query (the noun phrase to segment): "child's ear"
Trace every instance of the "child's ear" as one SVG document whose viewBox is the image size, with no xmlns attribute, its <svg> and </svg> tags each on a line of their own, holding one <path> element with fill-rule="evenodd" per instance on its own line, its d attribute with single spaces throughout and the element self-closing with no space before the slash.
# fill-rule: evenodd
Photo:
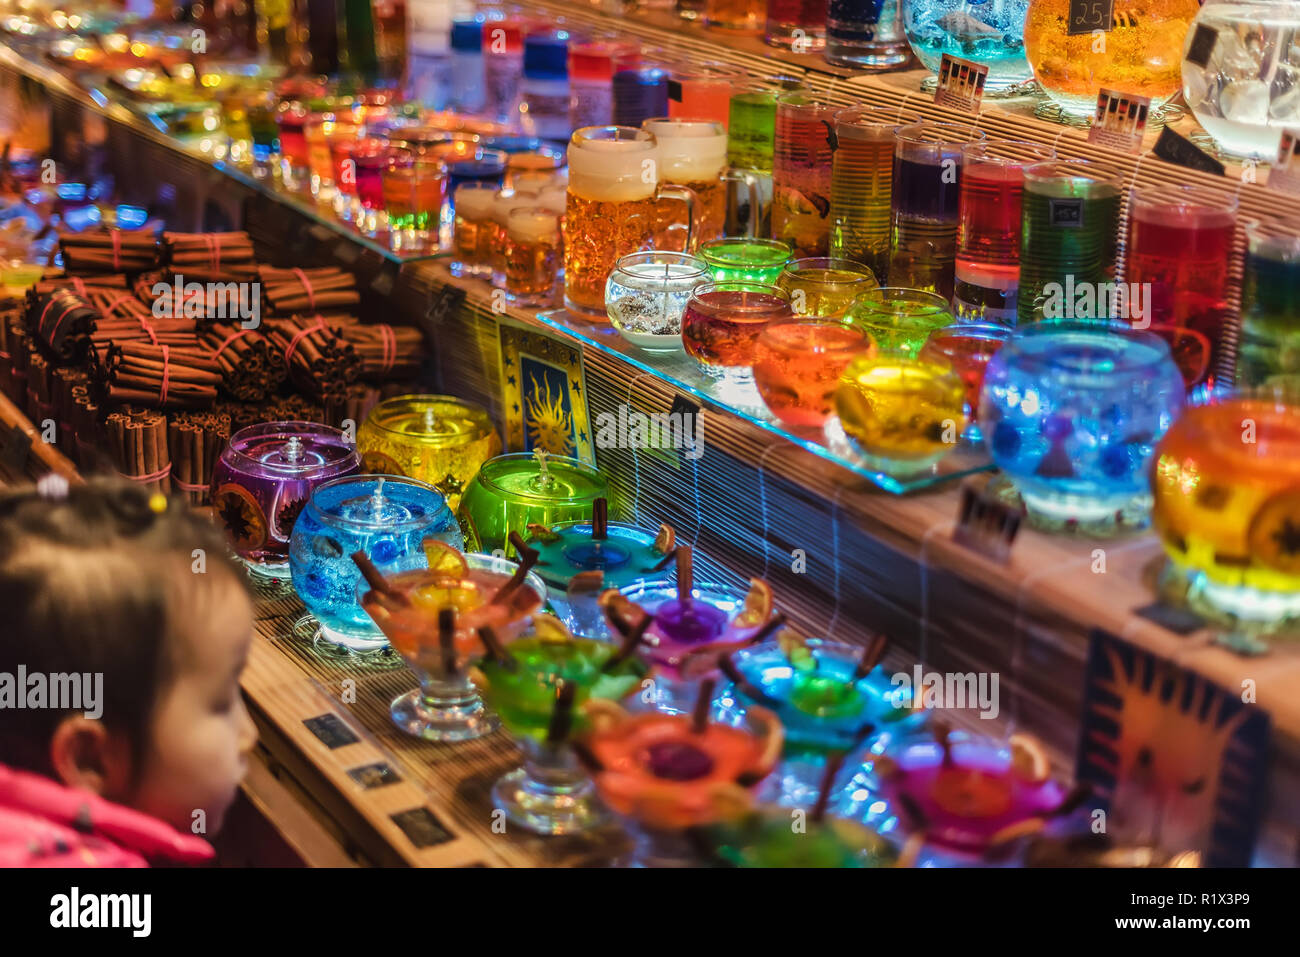
<svg viewBox="0 0 1300 957">
<path fill-rule="evenodd" d="M 101 721 L 87 718 L 79 714 L 67 717 L 56 728 L 50 743 L 51 765 L 60 781 L 69 787 L 87 790 L 109 797 L 121 790 L 129 778 L 130 766 L 129 750 L 119 736 L 112 733 Z"/>
</svg>

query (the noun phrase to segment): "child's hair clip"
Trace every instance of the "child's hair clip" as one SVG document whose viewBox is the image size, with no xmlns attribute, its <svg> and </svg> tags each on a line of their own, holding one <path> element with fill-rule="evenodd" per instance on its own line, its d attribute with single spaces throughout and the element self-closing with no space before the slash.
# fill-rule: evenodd
<svg viewBox="0 0 1300 957">
<path fill-rule="evenodd" d="M 41 477 L 36 484 L 37 494 L 42 498 L 52 501 L 61 501 L 66 500 L 69 490 L 69 481 L 63 476 L 55 473 L 51 473 Z"/>
<path fill-rule="evenodd" d="M 160 492 L 155 492 L 150 498 L 148 503 L 151 510 L 156 514 L 162 515 L 167 509 L 168 505 L 168 499 Z"/>
</svg>

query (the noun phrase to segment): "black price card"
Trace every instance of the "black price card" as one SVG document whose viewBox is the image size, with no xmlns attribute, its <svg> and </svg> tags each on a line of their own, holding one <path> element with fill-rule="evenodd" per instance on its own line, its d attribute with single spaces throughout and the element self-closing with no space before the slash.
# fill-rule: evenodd
<svg viewBox="0 0 1300 957">
<path fill-rule="evenodd" d="M 678 103 L 682 102 L 683 96 L 682 86 L 680 82 L 676 80 L 670 79 L 667 82 L 667 95 L 669 100 Z"/>
<path fill-rule="evenodd" d="M 1013 543 L 1017 536 L 1023 519 L 1022 513 L 1014 507 L 993 497 L 971 485 L 963 485 L 957 522 L 952 534 L 953 540 L 1002 564 L 1008 561 Z"/>
<path fill-rule="evenodd" d="M 1225 174 L 1224 164 L 1205 153 L 1189 140 L 1165 126 L 1153 147 L 1154 154 L 1166 161 L 1192 169 L 1221 176 Z"/>
<path fill-rule="evenodd" d="M 0 447 L 0 463 L 9 471 L 15 475 L 21 474 L 25 469 L 32 444 L 32 439 L 22 428 L 14 427 L 9 433 Z"/>
<path fill-rule="evenodd" d="M 432 295 L 425 317 L 425 326 L 431 329 L 438 327 L 453 316 L 463 307 L 466 297 L 466 289 L 450 285 L 445 285 Z"/>
<path fill-rule="evenodd" d="M 1205 24 L 1197 24 L 1184 59 L 1188 62 L 1200 68 L 1205 69 L 1217 43 L 1218 33 L 1216 29 Z"/>
<path fill-rule="evenodd" d="M 1112 29 L 1113 15 L 1113 0 L 1070 0 L 1068 13 L 1067 34 L 1072 35 L 1088 34 L 1099 31 L 1108 32 Z"/>
</svg>

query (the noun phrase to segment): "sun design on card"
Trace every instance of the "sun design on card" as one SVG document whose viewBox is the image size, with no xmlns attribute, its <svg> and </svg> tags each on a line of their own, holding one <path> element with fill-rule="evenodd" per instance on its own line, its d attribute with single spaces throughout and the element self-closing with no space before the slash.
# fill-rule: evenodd
<svg viewBox="0 0 1300 957">
<path fill-rule="evenodd" d="M 1088 760 L 1106 771 L 1115 782 L 1109 796 L 1108 832 L 1127 841 L 1153 845 L 1172 852 L 1210 851 L 1219 815 L 1240 799 L 1230 748 L 1239 727 L 1249 714 L 1243 707 L 1232 712 L 1229 700 L 1213 685 L 1189 671 L 1141 657 L 1130 667 L 1113 647 L 1104 649 L 1110 675 L 1096 679 L 1097 696 L 1088 704 L 1092 714 L 1118 726 L 1118 735 L 1104 733 L 1094 726 L 1084 744 Z M 1106 703 L 1106 697 L 1119 700 L 1118 707 Z"/>
<path fill-rule="evenodd" d="M 527 426 L 531 448 L 542 449 L 551 454 L 562 455 L 572 455 L 572 439 L 573 433 L 572 416 L 565 406 L 563 393 L 556 394 L 548 377 L 543 376 L 540 381 L 535 375 L 530 375 L 528 392 L 525 401 L 527 412 Z"/>
</svg>

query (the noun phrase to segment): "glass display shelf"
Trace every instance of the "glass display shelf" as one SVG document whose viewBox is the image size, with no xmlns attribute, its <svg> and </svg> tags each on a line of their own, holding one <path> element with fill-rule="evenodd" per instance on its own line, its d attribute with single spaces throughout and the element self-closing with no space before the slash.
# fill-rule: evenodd
<svg viewBox="0 0 1300 957">
<path fill-rule="evenodd" d="M 698 401 L 721 409 L 805 450 L 850 471 L 889 493 L 899 495 L 921 491 L 961 479 L 966 476 L 993 469 L 984 445 L 971 444 L 963 438 L 954 450 L 929 471 L 906 478 L 894 477 L 871 467 L 850 445 L 837 425 L 838 419 L 832 416 L 825 429 L 792 427 L 775 419 L 755 396 L 753 402 L 727 393 L 725 386 L 707 377 L 686 353 L 648 353 L 630 344 L 610 325 L 577 318 L 565 308 L 539 311 L 535 318 L 549 327 L 578 340 L 583 345 L 617 357 L 640 371 L 682 390 Z"/>
</svg>

